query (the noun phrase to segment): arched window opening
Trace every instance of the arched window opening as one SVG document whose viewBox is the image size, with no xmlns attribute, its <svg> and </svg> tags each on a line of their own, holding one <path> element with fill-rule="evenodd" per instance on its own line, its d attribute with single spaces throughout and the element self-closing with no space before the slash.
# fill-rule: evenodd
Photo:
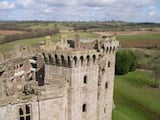
<svg viewBox="0 0 160 120">
<path fill-rule="evenodd" d="M 26 114 L 30 114 L 30 108 L 27 104 L 26 107 Z"/>
<path fill-rule="evenodd" d="M 23 115 L 23 111 L 22 108 L 19 108 L 19 115 Z"/>
<path fill-rule="evenodd" d="M 105 83 L 105 87 L 107 90 L 108 86 L 108 82 Z"/>
<path fill-rule="evenodd" d="M 89 55 L 88 57 L 87 55 L 87 65 L 89 65 L 90 59 Z"/>
<path fill-rule="evenodd" d="M 95 64 L 96 58 L 95 54 L 94 56 L 93 54 L 93 64 Z"/>
<path fill-rule="evenodd" d="M 111 64 L 110 60 L 108 63 L 108 68 L 110 68 Z"/>
<path fill-rule="evenodd" d="M 102 50 L 103 48 L 103 54 L 105 51 L 105 49 L 103 45 Z"/>
<path fill-rule="evenodd" d="M 107 46 L 106 51 L 107 54 L 109 50 L 109 49 Z"/>
<path fill-rule="evenodd" d="M 65 60 L 63 54 L 61 57 L 61 63 L 63 67 L 65 64 Z"/>
<path fill-rule="evenodd" d="M 87 76 L 85 74 L 83 81 L 84 84 L 87 84 Z"/>
<path fill-rule="evenodd" d="M 69 57 L 68 55 L 68 67 L 71 67 L 70 55 Z"/>
<path fill-rule="evenodd" d="M 111 46 L 109 51 L 111 54 L 112 48 Z"/>
<path fill-rule="evenodd" d="M 59 64 L 58 60 L 58 56 L 56 54 L 55 57 L 55 62 L 57 66 Z"/>
<path fill-rule="evenodd" d="M 77 64 L 77 57 L 76 56 L 72 59 L 74 59 L 74 65 L 76 68 Z"/>
<path fill-rule="evenodd" d="M 47 55 L 49 56 L 49 62 L 51 65 L 52 61 L 51 54 Z"/>
<path fill-rule="evenodd" d="M 83 104 L 82 108 L 82 112 L 86 112 L 87 111 L 87 107 L 86 104 Z"/>
<path fill-rule="evenodd" d="M 81 66 L 83 66 L 83 63 L 84 59 L 82 55 L 81 58 L 80 56 Z"/>
<path fill-rule="evenodd" d="M 115 49 L 115 45 L 113 48 L 113 52 L 114 52 L 116 48 Z"/>
</svg>

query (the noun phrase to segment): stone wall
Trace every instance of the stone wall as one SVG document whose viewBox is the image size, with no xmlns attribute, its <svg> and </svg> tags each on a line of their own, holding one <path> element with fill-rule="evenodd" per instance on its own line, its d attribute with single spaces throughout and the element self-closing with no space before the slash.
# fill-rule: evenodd
<svg viewBox="0 0 160 120">
<path fill-rule="evenodd" d="M 56 97 L 58 98 L 47 99 L 36 101 L 24 103 L 12 104 L 5 105 L 0 107 L 0 119 L 3 120 L 21 120 L 20 117 L 20 116 L 23 117 L 23 116 L 25 117 L 30 115 L 30 119 L 24 119 L 27 120 L 65 120 L 69 119 L 67 117 L 68 115 L 67 102 L 65 97 Z M 30 114 L 26 114 L 26 110 L 25 109 L 26 105 L 29 105 L 30 107 Z M 20 108 L 24 108 L 23 111 L 23 115 L 20 115 L 19 110 Z"/>
</svg>

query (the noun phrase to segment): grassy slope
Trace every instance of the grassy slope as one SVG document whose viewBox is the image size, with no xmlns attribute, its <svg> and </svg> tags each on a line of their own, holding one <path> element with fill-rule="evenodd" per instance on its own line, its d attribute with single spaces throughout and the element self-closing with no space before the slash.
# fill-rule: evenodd
<svg viewBox="0 0 160 120">
<path fill-rule="evenodd" d="M 115 85 L 114 98 L 116 105 L 116 109 L 113 110 L 113 120 L 159 120 L 160 118 L 160 101 L 159 103 L 160 97 L 160 90 L 149 87 L 149 85 L 154 83 L 154 80 L 151 74 L 151 73 L 136 71 L 137 72 L 132 72 L 126 75 L 122 76 L 116 76 Z"/>
</svg>

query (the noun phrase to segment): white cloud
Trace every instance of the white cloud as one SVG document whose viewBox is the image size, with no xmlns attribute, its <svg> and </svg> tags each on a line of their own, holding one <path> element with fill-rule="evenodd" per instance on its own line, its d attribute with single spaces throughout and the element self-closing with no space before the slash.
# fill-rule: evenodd
<svg viewBox="0 0 160 120">
<path fill-rule="evenodd" d="M 13 19 L 33 19 L 54 20 L 105 20 L 103 21 L 110 20 L 114 20 L 133 21 L 137 22 L 144 21 L 159 21 L 160 23 L 160 16 L 156 16 L 160 14 L 160 10 L 157 7 L 158 4 L 160 4 L 160 0 L 16 0 L 16 2 L 11 3 L 6 0 L 4 5 L 3 6 L 1 1 L 0 4 L 0 9 L 9 8 L 16 8 L 10 13 L 12 17 L 13 15 Z M 7 13 L 3 10 L 1 10 L 1 14 L 3 11 L 3 15 L 0 19 L 3 18 L 7 19 L 11 19 L 12 18 L 7 18 Z M 6 7 L 9 6 L 11 7 Z"/>
<path fill-rule="evenodd" d="M 14 3 L 10 3 L 7 1 L 4 1 L 0 2 L 0 9 L 2 10 L 6 10 L 15 8 L 15 4 Z"/>
<path fill-rule="evenodd" d="M 34 3 L 34 1 L 32 0 L 17 0 L 16 5 L 23 8 L 23 7 L 26 8 L 28 7 L 29 8 L 30 6 L 31 8 Z"/>
</svg>

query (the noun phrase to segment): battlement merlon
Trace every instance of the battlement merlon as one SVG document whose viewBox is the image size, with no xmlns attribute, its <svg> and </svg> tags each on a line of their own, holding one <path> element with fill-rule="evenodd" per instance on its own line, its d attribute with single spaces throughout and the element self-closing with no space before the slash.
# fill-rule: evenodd
<svg viewBox="0 0 160 120">
<path fill-rule="evenodd" d="M 104 43 L 104 48 L 108 49 L 107 48 L 107 47 L 110 48 L 111 46 L 112 49 L 116 49 L 119 45 L 119 41 L 115 40 L 110 40 L 112 41 L 108 41 Z"/>
</svg>

